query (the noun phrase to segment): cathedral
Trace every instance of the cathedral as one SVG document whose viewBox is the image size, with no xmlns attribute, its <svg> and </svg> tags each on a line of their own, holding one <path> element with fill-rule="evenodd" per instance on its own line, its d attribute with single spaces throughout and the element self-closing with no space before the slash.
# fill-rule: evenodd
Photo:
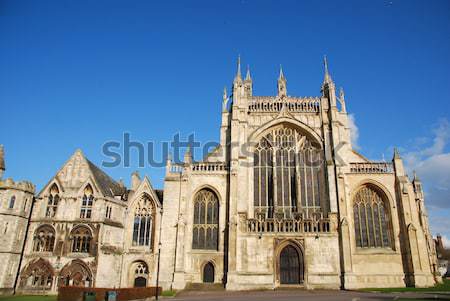
<svg viewBox="0 0 450 301">
<path fill-rule="evenodd" d="M 372 162 L 352 148 L 346 102 L 343 90 L 337 91 L 325 60 L 324 77 L 319 96 L 299 97 L 289 95 L 285 76 L 280 69 L 277 85 L 277 94 L 273 96 L 253 96 L 253 84 L 249 69 L 243 77 L 239 60 L 231 91 L 224 90 L 221 109 L 220 144 L 201 161 L 195 161 L 188 147 L 182 163 L 167 159 L 163 190 L 154 189 L 149 179 L 133 172 L 130 187 L 113 179 L 77 150 L 38 193 L 31 182 L 16 182 L 9 178 L 4 178 L 6 149 L 0 148 L 0 231 L 2 238 L 0 251 L 0 293 L 55 294 L 62 285 L 109 288 L 142 287 L 159 285 L 166 289 L 180 290 L 194 285 L 206 289 L 210 286 L 222 286 L 227 290 L 273 289 L 280 287 L 295 287 L 307 289 L 353 289 L 379 287 L 429 287 L 438 282 L 436 252 L 429 226 L 422 185 L 416 174 L 411 178 L 406 174 L 400 153 L 395 150 L 391 162 Z"/>
</svg>

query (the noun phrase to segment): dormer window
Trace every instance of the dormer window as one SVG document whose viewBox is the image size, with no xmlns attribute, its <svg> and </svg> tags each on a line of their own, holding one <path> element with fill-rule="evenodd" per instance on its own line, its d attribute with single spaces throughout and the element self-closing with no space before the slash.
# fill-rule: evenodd
<svg viewBox="0 0 450 301">
<path fill-rule="evenodd" d="M 89 185 L 84 189 L 84 194 L 82 198 L 82 202 L 80 214 L 80 218 L 85 219 L 90 219 L 92 214 L 92 208 L 94 199 L 92 187 Z"/>
</svg>

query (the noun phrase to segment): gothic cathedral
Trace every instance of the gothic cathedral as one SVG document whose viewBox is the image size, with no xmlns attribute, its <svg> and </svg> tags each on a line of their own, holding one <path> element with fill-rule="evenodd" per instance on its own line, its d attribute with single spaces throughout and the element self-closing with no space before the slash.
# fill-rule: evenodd
<svg viewBox="0 0 450 301">
<path fill-rule="evenodd" d="M 0 294 L 7 294 L 15 291 L 27 293 L 56 293 L 59 286 L 130 287 L 155 286 L 157 279 L 164 289 L 182 289 L 194 284 L 222 285 L 228 290 L 273 289 L 282 286 L 310 289 L 353 289 L 371 287 L 433 286 L 436 282 L 436 255 L 429 227 L 421 182 L 415 174 L 411 181 L 405 171 L 399 151 L 394 151 L 392 162 L 372 162 L 351 147 L 349 121 L 343 89 L 337 93 L 325 59 L 325 74 L 319 97 L 296 97 L 288 95 L 286 78 L 280 69 L 277 96 L 254 96 L 250 71 L 243 78 L 239 61 L 230 96 L 224 90 L 219 144 L 202 162 L 194 161 L 189 148 L 181 164 L 167 160 L 164 190 L 155 190 L 147 177 L 141 178 L 137 171 L 131 175 L 131 188 L 114 180 L 77 150 L 37 195 L 33 183 L 2 179 L 5 169 L 4 150 L 0 147 L 0 231 L 3 237 L 0 249 Z"/>
</svg>

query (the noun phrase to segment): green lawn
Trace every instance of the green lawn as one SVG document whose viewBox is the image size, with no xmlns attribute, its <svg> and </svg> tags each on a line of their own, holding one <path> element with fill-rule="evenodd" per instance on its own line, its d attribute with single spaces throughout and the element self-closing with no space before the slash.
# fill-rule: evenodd
<svg viewBox="0 0 450 301">
<path fill-rule="evenodd" d="M 15 301 L 55 301 L 57 300 L 57 296 L 35 296 L 19 295 L 16 295 L 12 296 L 0 296 L 0 300 L 3 301 L 10 301 L 8 300 Z"/>
<path fill-rule="evenodd" d="M 361 289 L 364 291 L 368 291 L 389 292 L 436 292 L 440 291 L 444 292 L 449 292 L 450 290 L 450 279 L 444 279 L 444 282 L 433 287 L 427 288 L 416 288 L 412 287 L 396 288 L 373 288 Z"/>
</svg>

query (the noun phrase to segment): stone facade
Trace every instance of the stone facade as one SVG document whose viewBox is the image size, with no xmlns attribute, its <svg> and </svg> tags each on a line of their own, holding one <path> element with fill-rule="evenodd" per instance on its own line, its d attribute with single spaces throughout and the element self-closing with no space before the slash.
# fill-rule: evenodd
<svg viewBox="0 0 450 301">
<path fill-rule="evenodd" d="M 164 193 L 154 189 L 146 176 L 142 181 L 137 173 L 132 174 L 131 189 L 112 179 L 77 151 L 35 197 L 30 217 L 31 202 L 21 204 L 23 211 L 8 211 L 6 200 L 17 191 L 17 200 L 33 199 L 34 187 L 1 182 L 0 187 L 2 193 L 1 224 L 16 222 L 22 226 L 6 237 L 8 247 L 0 254 L 8 264 L 1 273 L 0 286 L 6 291 L 15 289 L 30 292 L 56 292 L 59 285 L 78 285 L 102 287 L 124 287 L 156 285 L 159 244 L 161 248 L 159 280 L 164 289 L 183 289 L 192 283 L 221 283 L 229 290 L 272 289 L 283 286 L 311 289 L 351 289 L 369 287 L 431 286 L 435 284 L 437 264 L 435 248 L 429 228 L 421 182 L 416 176 L 411 180 L 406 175 L 400 155 L 396 151 L 391 162 L 372 162 L 354 150 L 351 144 L 349 122 L 343 89 L 338 94 L 325 62 L 325 75 L 319 97 L 292 97 L 287 94 L 287 80 L 280 69 L 277 96 L 254 96 L 250 71 L 242 78 L 239 62 L 230 98 L 224 90 L 219 145 L 201 162 L 194 161 L 189 148 L 182 163 L 167 161 Z"/>
</svg>

